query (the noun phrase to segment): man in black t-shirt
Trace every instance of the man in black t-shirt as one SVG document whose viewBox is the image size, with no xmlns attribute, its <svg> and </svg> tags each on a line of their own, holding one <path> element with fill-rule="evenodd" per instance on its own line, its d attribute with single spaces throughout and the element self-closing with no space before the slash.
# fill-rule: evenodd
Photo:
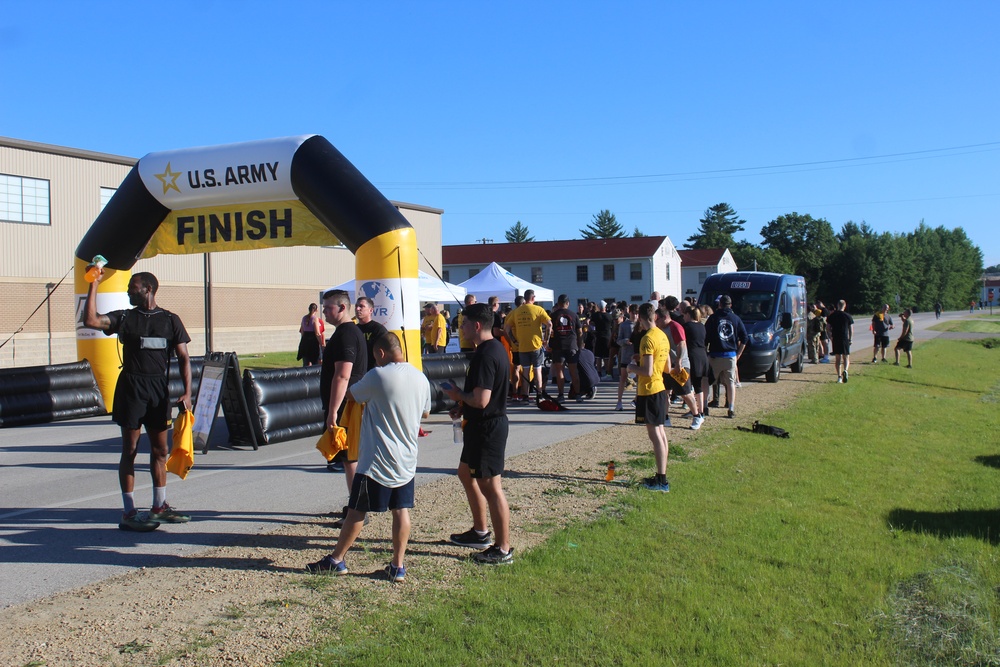
<svg viewBox="0 0 1000 667">
<path fill-rule="evenodd" d="M 323 295 L 323 312 L 326 322 L 334 326 L 335 330 L 327 342 L 321 370 L 320 391 L 322 403 L 324 407 L 326 428 L 331 429 L 338 425 L 347 430 L 347 449 L 340 452 L 327 466 L 330 471 L 339 471 L 339 464 L 343 465 L 348 491 L 350 493 L 357 462 L 361 410 L 361 406 L 347 397 L 347 389 L 361 378 L 367 370 L 368 349 L 365 337 L 361 330 L 351 319 L 351 299 L 347 292 L 342 290 L 330 290 Z"/>
<path fill-rule="evenodd" d="M 101 269 L 96 280 L 90 285 L 85 305 L 84 326 L 102 331 L 107 335 L 117 334 L 123 349 L 122 370 L 118 378 L 113 399 L 112 419 L 121 426 L 123 444 L 119 467 L 119 477 L 124 509 L 119 529 L 145 533 L 154 530 L 162 523 L 183 523 L 190 520 L 190 516 L 178 512 L 166 503 L 166 463 L 169 451 L 167 436 L 171 409 L 168 385 L 168 370 L 171 354 L 177 355 L 184 391 L 178 402 L 184 410 L 191 410 L 191 371 L 187 344 L 191 340 L 177 315 L 157 307 L 155 300 L 158 282 L 153 274 L 144 272 L 135 274 L 129 281 L 127 292 L 132 309 L 100 314 L 96 311 L 97 288 L 105 272 Z M 140 430 L 144 425 L 150 444 L 150 471 L 153 483 L 153 502 L 149 513 L 139 513 L 134 502 L 134 467 Z"/>
<path fill-rule="evenodd" d="M 578 366 L 579 354 L 579 339 L 582 332 L 578 315 L 569 309 L 569 299 L 567 295 L 560 294 L 557 301 L 557 308 L 551 313 L 552 332 L 550 338 L 551 373 L 554 375 L 558 391 L 558 400 L 562 401 L 564 397 L 565 376 L 563 368 L 564 363 L 568 366 L 571 379 L 570 396 L 582 402 L 583 398 L 580 394 L 580 382 Z"/>
<path fill-rule="evenodd" d="M 366 371 L 375 368 L 374 345 L 376 341 L 387 333 L 387 329 L 380 323 L 372 319 L 374 311 L 374 301 L 367 297 L 358 297 L 355 306 L 355 316 L 357 320 L 357 325 L 364 335 L 367 348 L 367 360 Z"/>
<path fill-rule="evenodd" d="M 463 391 L 448 384 L 444 391 L 457 404 L 449 413 L 454 420 L 464 416 L 463 447 L 457 474 L 463 485 L 473 518 L 473 528 L 465 533 L 451 534 L 450 541 L 461 546 L 486 549 L 472 557 L 476 562 L 484 564 L 507 564 L 513 562 L 513 550 L 510 544 L 510 512 L 501 482 L 508 431 L 506 404 L 509 382 L 509 363 L 505 348 L 492 335 L 493 314 L 487 304 L 473 304 L 465 309 L 463 323 L 465 336 L 474 342 L 476 349 L 472 356 Z M 491 544 L 487 522 L 487 509 L 496 535 Z"/>
<path fill-rule="evenodd" d="M 827 317 L 827 327 L 830 336 L 832 349 L 835 356 L 835 368 L 838 378 L 837 383 L 846 383 L 848 379 L 848 371 L 850 363 L 850 348 L 853 336 L 853 329 L 854 321 L 851 315 L 846 312 L 846 300 L 839 300 L 836 306 L 836 310 Z M 840 370 L 843 363 L 843 371 Z"/>
</svg>

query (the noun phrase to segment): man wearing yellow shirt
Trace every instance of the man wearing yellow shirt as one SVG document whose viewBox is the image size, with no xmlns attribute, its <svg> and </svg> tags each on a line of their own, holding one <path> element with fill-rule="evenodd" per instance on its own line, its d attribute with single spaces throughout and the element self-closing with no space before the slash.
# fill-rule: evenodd
<svg viewBox="0 0 1000 667">
<path fill-rule="evenodd" d="M 439 311 L 437 305 L 433 303 L 428 303 L 425 307 L 425 314 L 421 324 L 421 329 L 424 342 L 424 353 L 432 354 L 440 352 L 444 352 L 447 344 L 447 324 L 444 317 Z"/>
<path fill-rule="evenodd" d="M 465 318 L 464 309 L 457 314 L 456 327 L 459 333 L 459 344 L 461 352 L 471 352 L 475 350 L 475 344 L 473 340 L 469 338 L 462 326 Z M 466 308 L 471 305 L 475 304 L 477 301 L 475 294 L 467 294 L 464 303 Z"/>
<path fill-rule="evenodd" d="M 668 417 L 668 404 L 662 375 L 671 371 L 669 355 L 670 344 L 666 334 L 655 325 L 655 313 L 653 304 L 645 303 L 639 307 L 637 326 L 644 332 L 633 361 L 629 364 L 628 371 L 637 375 L 636 423 L 645 423 L 648 436 L 652 442 L 657 474 L 644 480 L 642 486 L 649 490 L 666 492 L 670 490 L 666 475 L 668 452 L 668 442 L 664 426 Z"/>
<path fill-rule="evenodd" d="M 536 402 L 541 399 L 543 390 L 541 369 L 544 361 L 543 349 L 547 346 L 551 332 L 551 318 L 543 308 L 534 304 L 535 298 L 535 291 L 530 289 L 524 292 L 525 303 L 512 311 L 505 321 L 505 333 L 512 340 L 517 353 L 522 376 L 517 385 L 525 387 L 522 401 L 527 399 L 528 373 L 530 368 L 534 368 L 536 392 Z"/>
</svg>

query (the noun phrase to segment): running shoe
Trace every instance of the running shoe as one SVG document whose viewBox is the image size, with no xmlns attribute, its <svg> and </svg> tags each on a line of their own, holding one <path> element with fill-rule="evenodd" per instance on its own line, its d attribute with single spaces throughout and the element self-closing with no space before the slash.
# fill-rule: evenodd
<svg viewBox="0 0 1000 667">
<path fill-rule="evenodd" d="M 343 462 L 336 460 L 334 460 L 327 463 L 327 471 L 332 472 L 344 472 L 345 468 Z"/>
<path fill-rule="evenodd" d="M 704 417 L 701 415 L 697 415 L 693 417 L 692 422 L 690 428 L 692 430 L 696 430 L 700 429 L 704 422 Z"/>
<path fill-rule="evenodd" d="M 348 569 L 344 561 L 336 561 L 331 554 L 324 557 L 320 560 L 316 562 L 307 564 L 305 567 L 306 571 L 312 574 L 323 574 L 344 575 L 348 573 Z"/>
<path fill-rule="evenodd" d="M 731 418 L 730 419 L 734 418 L 735 414 L 735 412 L 733 408 L 729 408 L 727 412 L 727 418 Z"/>
<path fill-rule="evenodd" d="M 191 521 L 191 516 L 179 512 L 165 502 L 162 507 L 153 507 L 149 513 L 149 519 L 153 521 L 168 523 L 185 523 Z"/>
<path fill-rule="evenodd" d="M 401 582 L 405 581 L 406 573 L 406 569 L 404 565 L 397 567 L 390 563 L 385 569 L 388 579 L 393 582 Z"/>
<path fill-rule="evenodd" d="M 845 369 L 843 372 L 843 382 L 846 383 L 848 382 L 848 371 Z"/>
<path fill-rule="evenodd" d="M 498 546 L 494 544 L 482 552 L 473 555 L 473 561 L 480 564 L 493 565 L 504 565 L 513 563 L 513 559 L 514 549 L 512 548 L 506 553 L 501 550 Z"/>
<path fill-rule="evenodd" d="M 623 411 L 623 402 L 619 399 L 616 406 L 615 411 Z"/>
<path fill-rule="evenodd" d="M 449 540 L 453 544 L 465 547 L 480 549 L 486 548 L 492 545 L 492 535 L 488 530 L 484 536 L 479 534 L 473 529 L 469 530 L 458 534 L 451 534 Z"/>
<path fill-rule="evenodd" d="M 160 523 L 150 519 L 148 513 L 140 513 L 136 510 L 133 510 L 127 514 L 123 514 L 122 518 L 118 525 L 119 529 L 124 531 L 139 532 L 150 532 L 155 530 L 159 527 Z"/>
<path fill-rule="evenodd" d="M 670 491 L 669 480 L 661 484 L 657 482 L 655 476 L 644 479 L 641 485 L 643 488 L 652 491 L 666 493 Z"/>
</svg>

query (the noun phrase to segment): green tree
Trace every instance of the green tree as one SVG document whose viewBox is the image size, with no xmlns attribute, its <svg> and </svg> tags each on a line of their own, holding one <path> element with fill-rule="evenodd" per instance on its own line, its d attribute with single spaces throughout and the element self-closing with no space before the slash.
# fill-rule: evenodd
<svg viewBox="0 0 1000 667">
<path fill-rule="evenodd" d="M 993 274 L 1000 273 L 1000 264 L 994 265 L 984 268 L 984 273 Z"/>
<path fill-rule="evenodd" d="M 765 248 L 752 244 L 747 241 L 741 241 L 730 247 L 731 252 L 739 270 L 744 271 L 750 271 L 755 270 L 785 274 L 794 272 L 793 265 L 790 259 L 785 256 L 779 251 L 772 248 Z"/>
<path fill-rule="evenodd" d="M 626 234 L 623 227 L 616 219 L 615 215 L 608 210 L 601 210 L 599 213 L 594 215 L 591 224 L 584 229 L 580 230 L 583 239 L 588 239 L 625 238 Z"/>
<path fill-rule="evenodd" d="M 809 214 L 801 215 L 795 212 L 777 217 L 766 224 L 760 232 L 766 246 L 779 251 L 792 262 L 794 273 L 805 277 L 807 286 L 811 294 L 815 294 L 815 290 L 822 281 L 823 268 L 829 262 L 831 255 L 839 248 L 832 226 L 824 219 L 814 219 Z"/>
<path fill-rule="evenodd" d="M 641 231 L 638 227 L 639 226 L 635 226 L 632 235 L 633 238 L 637 238 L 646 237 L 647 235 Z"/>
<path fill-rule="evenodd" d="M 727 248 L 735 247 L 735 233 L 743 231 L 746 220 L 740 219 L 733 208 L 728 203 L 720 203 L 706 210 L 703 217 L 700 221 L 700 226 L 696 233 L 688 238 L 684 247 L 690 249 Z"/>
<path fill-rule="evenodd" d="M 535 240 L 534 236 L 529 236 L 529 229 L 519 221 L 519 220 L 505 232 L 506 241 L 509 243 L 519 243 L 534 242 Z"/>
</svg>

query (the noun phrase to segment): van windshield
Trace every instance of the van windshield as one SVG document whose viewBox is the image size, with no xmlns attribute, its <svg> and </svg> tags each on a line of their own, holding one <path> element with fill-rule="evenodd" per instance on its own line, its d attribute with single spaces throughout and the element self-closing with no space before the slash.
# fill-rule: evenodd
<svg viewBox="0 0 1000 667">
<path fill-rule="evenodd" d="M 758 291 L 730 291 L 733 312 L 739 316 L 745 322 L 772 320 L 775 304 L 775 296 L 772 292 Z"/>
</svg>

